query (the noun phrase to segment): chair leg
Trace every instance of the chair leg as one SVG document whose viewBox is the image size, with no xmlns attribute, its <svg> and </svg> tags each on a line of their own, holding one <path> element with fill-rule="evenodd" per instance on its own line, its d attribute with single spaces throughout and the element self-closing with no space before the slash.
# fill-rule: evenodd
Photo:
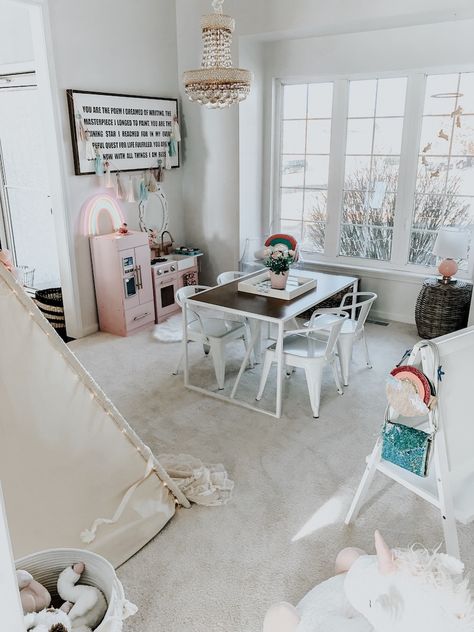
<svg viewBox="0 0 474 632">
<path fill-rule="evenodd" d="M 366 363 L 368 368 L 372 368 L 372 364 L 370 358 L 368 346 L 366 336 L 364 331 L 362 336 L 365 352 Z"/>
<path fill-rule="evenodd" d="M 184 346 L 182 346 L 182 347 L 177 364 L 172 374 L 174 375 L 178 375 L 180 367 L 182 363 L 184 358 L 185 352 Z"/>
<path fill-rule="evenodd" d="M 308 388 L 313 415 L 314 419 L 319 417 L 320 398 L 322 371 L 322 365 L 316 365 L 305 367 L 305 372 Z"/>
<path fill-rule="evenodd" d="M 265 387 L 269 374 L 274 357 L 274 354 L 268 351 L 267 351 L 265 355 L 259 387 L 258 393 L 255 400 L 259 401 L 261 400 Z"/>
<path fill-rule="evenodd" d="M 353 342 L 353 335 L 345 335 L 339 337 L 338 343 L 337 345 L 340 362 L 343 381 L 344 386 L 348 386 L 349 382 L 349 378 L 350 366 L 352 358 Z"/>
<path fill-rule="evenodd" d="M 249 347 L 251 339 L 252 339 L 251 336 L 250 332 L 249 327 L 246 323 L 245 325 L 243 337 L 243 339 L 246 352 L 247 351 Z M 252 370 L 254 367 L 254 363 L 250 355 L 248 365 Z"/>
<path fill-rule="evenodd" d="M 331 363 L 331 367 L 336 385 L 338 393 L 342 395 L 344 393 L 343 386 L 342 386 L 339 374 L 338 365 L 336 357 L 334 357 Z"/>
<path fill-rule="evenodd" d="M 223 346 L 220 340 L 216 339 L 210 339 L 210 353 L 212 358 L 217 382 L 219 390 L 223 390 L 225 383 L 225 362 L 223 350 Z"/>
</svg>

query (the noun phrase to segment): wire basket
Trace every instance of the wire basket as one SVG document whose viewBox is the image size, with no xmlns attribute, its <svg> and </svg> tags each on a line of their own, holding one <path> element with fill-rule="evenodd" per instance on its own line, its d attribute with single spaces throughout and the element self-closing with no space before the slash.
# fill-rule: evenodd
<svg viewBox="0 0 474 632">
<path fill-rule="evenodd" d="M 16 267 L 19 282 L 24 286 L 32 288 L 34 287 L 34 282 L 35 268 L 25 265 L 21 265 Z"/>
</svg>

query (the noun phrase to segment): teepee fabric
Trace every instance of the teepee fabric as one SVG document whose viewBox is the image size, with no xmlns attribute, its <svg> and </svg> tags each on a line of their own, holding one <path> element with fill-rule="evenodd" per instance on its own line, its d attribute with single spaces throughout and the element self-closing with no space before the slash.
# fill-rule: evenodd
<svg viewBox="0 0 474 632">
<path fill-rule="evenodd" d="M 159 532 L 174 514 L 176 503 L 189 507 L 188 501 L 148 448 L 139 438 L 49 324 L 10 273 L 0 264 L 0 478 L 3 488 L 14 554 L 19 557 L 44 549 L 62 547 L 85 548 L 103 555 L 116 567 L 124 562 Z"/>
</svg>

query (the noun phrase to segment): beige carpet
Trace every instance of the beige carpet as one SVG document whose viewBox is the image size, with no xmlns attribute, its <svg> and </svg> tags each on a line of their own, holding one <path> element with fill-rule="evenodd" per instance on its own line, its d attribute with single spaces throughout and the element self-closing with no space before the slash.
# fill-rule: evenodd
<svg viewBox="0 0 474 632">
<path fill-rule="evenodd" d="M 69 345 L 141 436 L 157 454 L 161 452 L 189 452 L 206 462 L 223 462 L 236 483 L 233 501 L 225 507 L 181 509 L 168 526 L 150 543 L 118 571 L 128 596 L 140 609 L 125 627 L 125 632 L 259 632 L 266 608 L 273 602 L 284 599 L 296 603 L 311 587 L 330 576 L 337 551 L 350 544 L 372 549 L 373 530 L 378 527 L 392 545 L 405 546 L 417 541 L 434 548 L 443 540 L 439 514 L 426 503 L 378 474 L 371 496 L 355 525 L 347 529 L 342 521 L 364 468 L 364 458 L 372 447 L 383 417 L 385 374 L 417 338 L 413 327 L 392 323 L 387 327 L 369 324 L 368 335 L 374 370 L 364 368 L 362 350 L 356 350 L 351 383 L 342 397 L 337 394 L 329 375 L 324 384 L 319 421 L 312 420 L 305 381 L 299 372 L 285 383 L 284 417 L 279 421 L 184 389 L 181 377 L 171 376 L 180 344 L 157 343 L 149 330 L 124 339 L 101 333 Z M 474 568 L 474 525 L 459 529 L 464 560 L 470 569 Z M 190 346 L 193 363 L 212 381 L 212 366 L 197 345 Z M 258 382 L 259 367 L 247 373 L 240 393 L 254 399 Z M 237 371 L 241 347 L 237 342 L 232 349 L 229 372 Z"/>
</svg>

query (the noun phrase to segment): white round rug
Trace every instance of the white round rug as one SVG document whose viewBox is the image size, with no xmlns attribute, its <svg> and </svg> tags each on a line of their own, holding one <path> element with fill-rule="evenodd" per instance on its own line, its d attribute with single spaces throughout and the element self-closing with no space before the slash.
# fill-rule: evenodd
<svg viewBox="0 0 474 632">
<path fill-rule="evenodd" d="M 181 314 L 175 314 L 165 321 L 165 322 L 157 324 L 154 329 L 152 334 L 154 339 L 160 342 L 182 342 L 182 318 Z"/>
</svg>

